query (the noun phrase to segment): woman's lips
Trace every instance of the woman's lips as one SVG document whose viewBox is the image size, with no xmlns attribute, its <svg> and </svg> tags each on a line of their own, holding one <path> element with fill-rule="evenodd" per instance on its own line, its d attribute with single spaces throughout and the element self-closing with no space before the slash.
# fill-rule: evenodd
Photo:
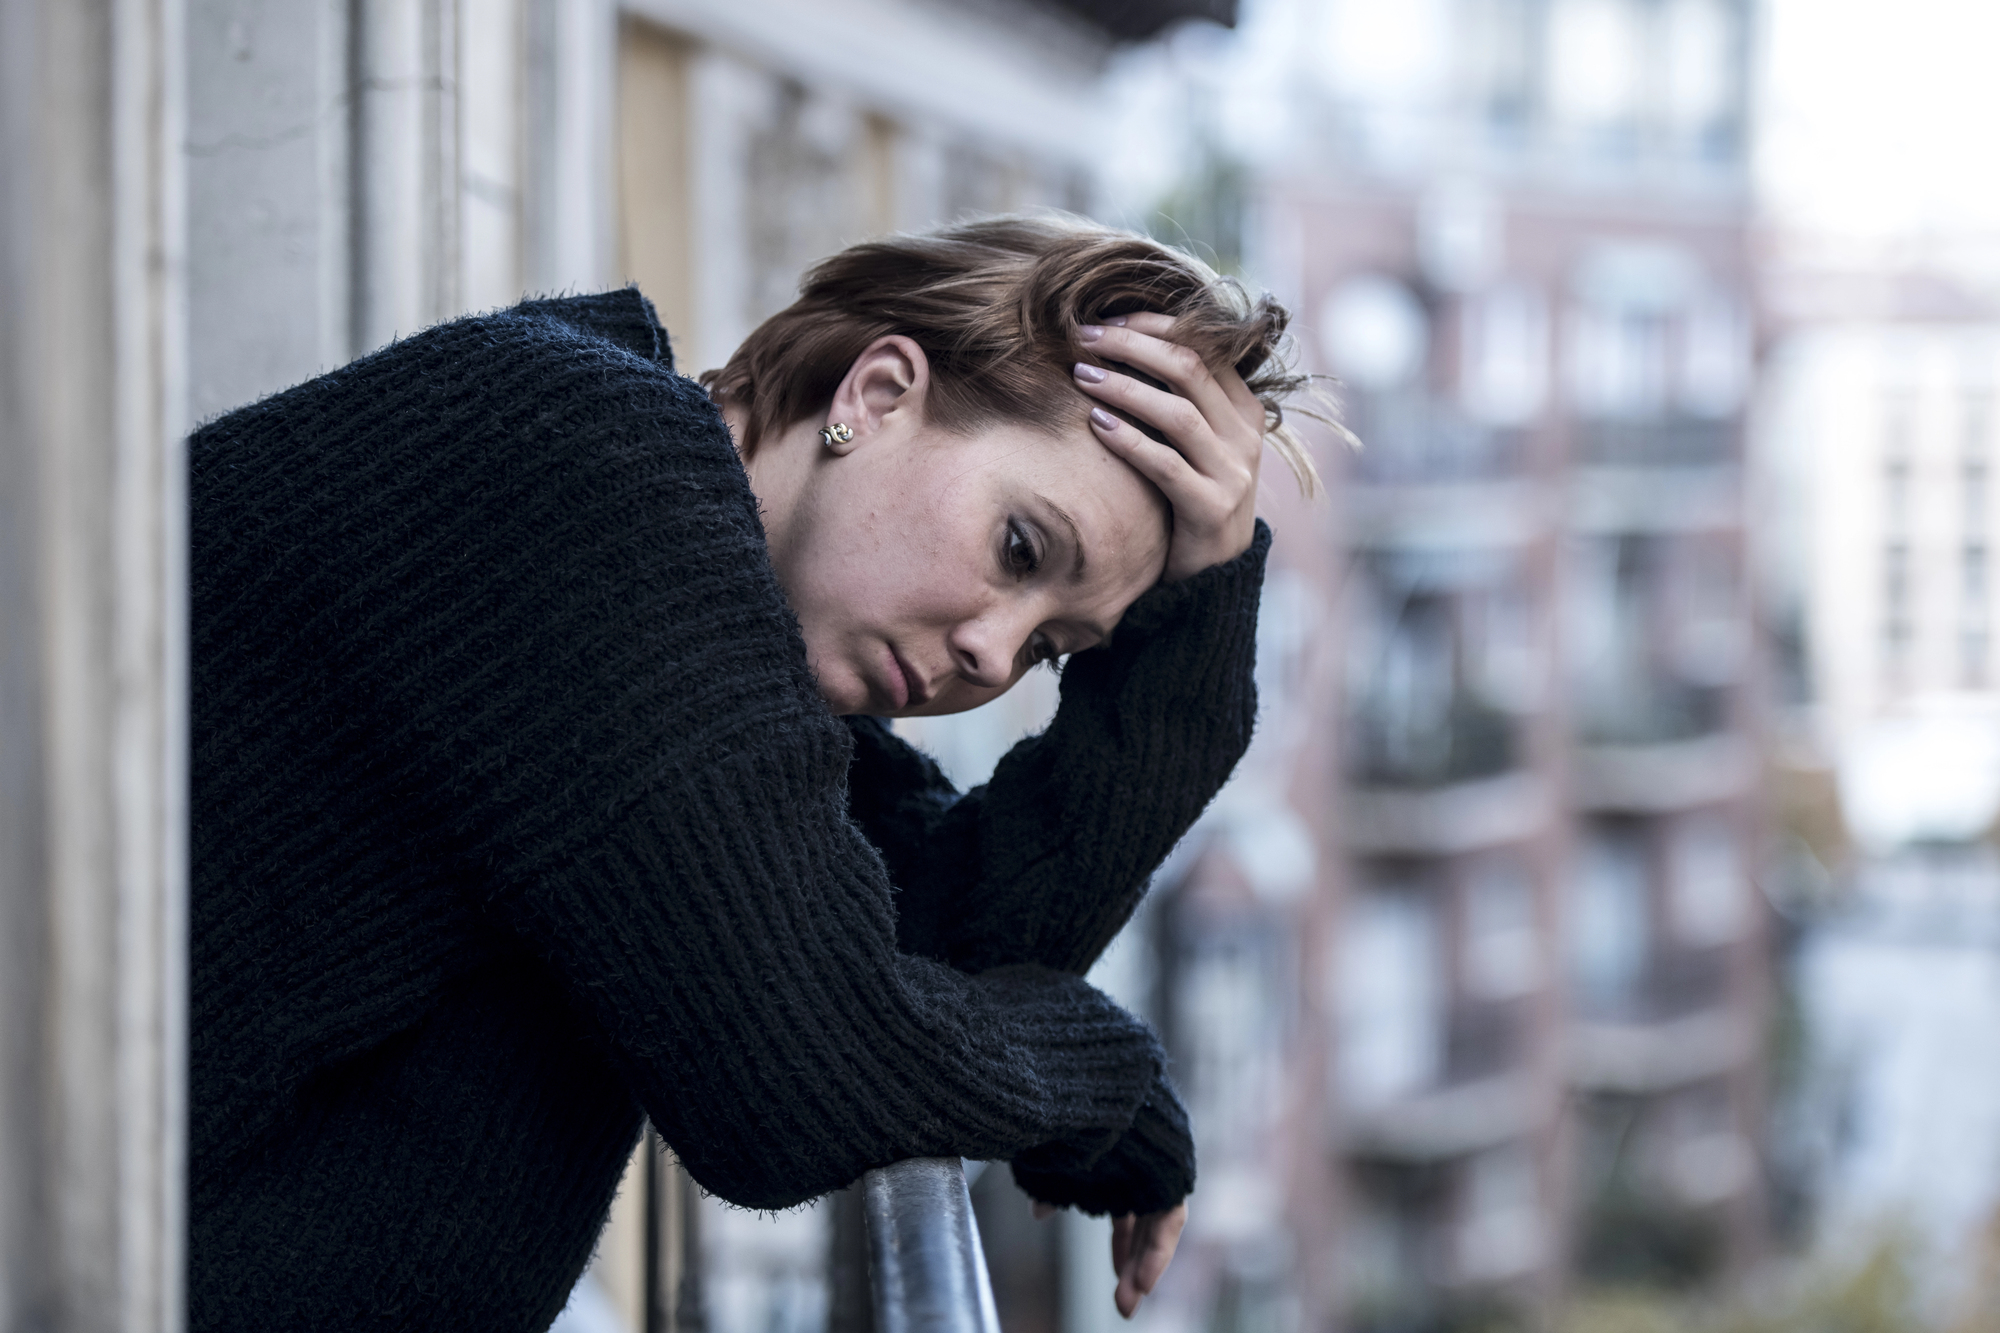
<svg viewBox="0 0 2000 1333">
<path fill-rule="evenodd" d="M 920 706 L 929 700 L 931 693 L 920 674 L 909 665 L 891 645 L 888 650 L 891 668 L 889 675 L 889 680 L 894 707 L 899 710 L 908 707 Z"/>
</svg>

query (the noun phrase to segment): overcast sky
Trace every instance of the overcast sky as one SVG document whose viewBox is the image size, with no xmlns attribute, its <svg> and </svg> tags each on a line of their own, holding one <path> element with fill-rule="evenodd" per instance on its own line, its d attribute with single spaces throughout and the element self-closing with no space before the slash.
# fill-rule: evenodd
<svg viewBox="0 0 2000 1333">
<path fill-rule="evenodd" d="M 1910 232 L 2000 230 L 2000 0 L 1764 0 L 1762 139 L 1759 166 L 1760 184 L 1771 216 L 1825 230 L 1882 236 Z"/>
</svg>

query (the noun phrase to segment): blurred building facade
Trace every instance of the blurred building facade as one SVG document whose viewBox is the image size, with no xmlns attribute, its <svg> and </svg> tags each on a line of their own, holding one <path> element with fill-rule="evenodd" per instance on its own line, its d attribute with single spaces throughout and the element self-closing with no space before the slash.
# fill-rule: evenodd
<svg viewBox="0 0 2000 1333">
<path fill-rule="evenodd" d="M 1992 657 L 1995 392 L 2000 383 L 2000 295 L 1990 279 L 1991 235 L 1937 235 L 1898 242 L 1778 231 L 1766 240 L 1764 305 L 1775 327 L 1755 438 L 1762 511 L 1768 515 L 1765 599 L 1779 632 L 1785 762 L 1778 787 L 1792 851 L 1799 1073 L 1782 1103 L 1801 1240 L 1825 1254 L 1851 1250 L 1895 1229 L 1907 1237 L 1919 1288 L 1938 1309 L 1975 1300 L 1971 1282 L 2000 1211 L 2000 1174 L 1989 1146 L 2000 1141 L 2000 1085 L 1984 1065 L 1955 1055 L 1963 1032 L 1992 1022 L 2000 877 L 1993 832 L 2000 809 L 2000 690 Z"/>
<path fill-rule="evenodd" d="M 1966 841 L 1984 836 L 2000 809 L 2000 669 L 1994 660 L 1995 588 L 1992 574 L 1996 384 L 2000 386 L 2000 303 L 1963 289 L 1949 305 L 1913 298 L 1911 277 L 1880 272 L 1872 293 L 1842 292 L 1825 273 L 1814 283 L 1793 268 L 1781 290 L 1798 304 L 1807 285 L 1820 287 L 1820 299 L 1790 313 L 1768 380 L 1760 432 L 1762 484 L 1775 503 L 1769 600 L 1786 615 L 1792 727 L 1801 765 L 1837 772 L 1847 832 L 1876 854 L 1913 841 Z"/>
<path fill-rule="evenodd" d="M 1761 1063 L 1768 965 L 1760 895 L 1760 680 L 1745 548 L 1744 424 L 1754 359 L 1747 158 L 1752 6 L 1730 0 L 1426 0 L 1398 6 L 1270 0 L 1247 7 L 1234 42 L 1176 42 L 1149 77 L 1197 91 L 1182 189 L 1152 224 L 1209 247 L 1292 304 L 1308 364 L 1336 377 L 1359 452 L 1332 447 L 1332 512 L 1292 507 L 1266 485 L 1280 534 L 1266 619 L 1276 679 L 1303 663 L 1299 687 L 1268 691 L 1259 750 L 1161 886 L 1158 968 L 1177 983 L 1159 1005 L 1203 1139 L 1204 1186 L 1163 1324 L 1261 1328 L 1438 1329 L 1544 1319 L 1578 1282 L 1698 1283 L 1743 1271 L 1763 1244 Z M 1261 1233 L 1238 1217 L 1278 1219 L 1283 1235 Z"/>
</svg>

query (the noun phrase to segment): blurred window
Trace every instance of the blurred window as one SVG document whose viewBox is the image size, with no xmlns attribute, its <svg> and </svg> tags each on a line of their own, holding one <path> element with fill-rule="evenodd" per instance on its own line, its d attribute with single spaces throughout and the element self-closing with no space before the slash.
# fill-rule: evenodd
<svg viewBox="0 0 2000 1333">
<path fill-rule="evenodd" d="M 1340 1231 L 1342 1282 L 1356 1325 L 1369 1329 L 1421 1306 L 1428 1277 L 1430 1245 L 1422 1209 L 1406 1183 L 1392 1180 L 1355 1181 L 1349 1212 Z"/>
<path fill-rule="evenodd" d="M 1640 307 L 1589 303 L 1576 308 L 1571 317 L 1566 344 L 1570 391 L 1576 411 L 1582 416 L 1632 420 L 1657 417 L 1665 404 L 1668 378 L 1666 320 L 1659 314 Z"/>
<path fill-rule="evenodd" d="M 1258 619 L 1255 674 L 1260 714 L 1270 718 L 1285 717 L 1304 710 L 1303 689 L 1310 650 L 1320 628 L 1322 605 L 1318 593 L 1299 571 L 1289 568 L 1273 568 L 1265 579 Z"/>
<path fill-rule="evenodd" d="M 1569 929 L 1571 974 L 1579 1000 L 1588 1011 L 1615 1012 L 1629 1008 L 1636 1001 L 1650 950 L 1648 888 L 1649 874 L 1645 844 L 1635 830 L 1597 827 L 1586 832 L 1581 840 L 1571 884 L 1571 907 Z"/>
<path fill-rule="evenodd" d="M 1357 389 L 1376 393 L 1396 389 L 1413 382 L 1421 372 L 1428 354 L 1429 321 L 1421 305 L 1405 284 L 1381 274 L 1364 274 L 1348 278 L 1330 293 L 1322 307 L 1320 327 L 1323 351 L 1336 373 Z"/>
<path fill-rule="evenodd" d="M 1491 190 L 1472 178 L 1447 178 L 1426 188 L 1416 212 L 1416 246 L 1421 274 L 1431 286 L 1441 291 L 1463 294 L 1488 284 L 1504 258 L 1505 221 L 1498 198 Z"/>
<path fill-rule="evenodd" d="M 1907 456 L 1898 454 L 1886 459 L 1883 470 L 1883 497 L 1885 529 L 1894 534 L 1907 532 L 1910 510 L 1911 465 Z"/>
<path fill-rule="evenodd" d="M 1362 103 L 1410 106 L 1433 102 L 1441 92 L 1448 69 L 1448 22 L 1442 0 L 1401 0 L 1391 5 L 1369 0 L 1334 0 L 1321 9 L 1323 66 L 1342 98 Z"/>
<path fill-rule="evenodd" d="M 1588 128 L 1623 127 L 1636 116 L 1644 83 L 1643 39 L 1637 7 L 1628 0 L 1555 0 L 1551 17 L 1551 99 L 1559 117 Z"/>
<path fill-rule="evenodd" d="M 1677 136 L 1705 137 L 1717 124 L 1733 118 L 1737 96 L 1737 31 L 1735 10 L 1723 0 L 1670 0 L 1663 12 L 1665 117 Z"/>
<path fill-rule="evenodd" d="M 1462 320 L 1461 399 L 1466 412 L 1476 420 L 1493 426 L 1518 427 L 1530 425 L 1540 416 L 1547 402 L 1549 382 L 1549 327 L 1547 303 L 1541 291 L 1525 282 L 1509 281 L 1466 303 Z"/>
<path fill-rule="evenodd" d="M 1456 1277 L 1464 1282 L 1491 1282 L 1519 1276 L 1542 1265 L 1546 1246 L 1535 1160 L 1529 1147 L 1513 1145 L 1478 1153 L 1466 1162 L 1456 1250 Z"/>
<path fill-rule="evenodd" d="M 1740 1192 L 1754 1175 L 1757 1159 L 1738 1129 L 1727 1085 L 1715 1083 L 1689 1089 L 1672 1098 L 1664 1108 L 1657 1128 L 1656 1167 L 1669 1189 L 1685 1204 L 1699 1206 L 1715 1204 Z"/>
<path fill-rule="evenodd" d="M 1442 1064 L 1445 1009 L 1436 916 L 1432 897 L 1415 887 L 1384 888 L 1357 893 L 1345 919 L 1336 992 L 1340 1008 L 1338 1063 L 1339 1092 L 1348 1104 L 1357 1108 L 1379 1107 L 1434 1084 Z"/>
<path fill-rule="evenodd" d="M 783 79 L 773 84 L 761 123 L 751 133 L 746 162 L 748 215 L 745 242 L 751 268 L 742 317 L 750 328 L 795 300 L 800 273 L 815 259 L 838 250 L 846 237 L 866 225 L 858 215 L 866 195 L 855 187 L 855 175 L 866 167 L 868 147 L 864 120 L 851 107 Z"/>
<path fill-rule="evenodd" d="M 1975 390 L 1965 394 L 1962 410 L 1962 450 L 1967 457 L 1984 456 L 1989 452 L 1993 403 L 1993 396 L 1989 390 Z"/>
<path fill-rule="evenodd" d="M 1679 821 L 1673 832 L 1671 846 L 1670 910 L 1675 936 L 1684 944 L 1713 947 L 1741 937 L 1746 923 L 1746 885 L 1738 835 L 1729 820 L 1720 814 L 1698 814 Z"/>
<path fill-rule="evenodd" d="M 1535 111 L 1539 6 L 1532 0 L 1470 0 L 1463 12 L 1464 27 L 1459 45 L 1466 58 L 1469 99 L 1497 133 L 1510 137 L 1522 130 Z"/>
<path fill-rule="evenodd" d="M 1576 541 L 1570 546 L 1569 613 L 1566 628 L 1576 694 L 1576 719 L 1587 743 L 1641 745 L 1671 742 L 1709 733 L 1728 723 L 1727 687 L 1739 677 L 1748 646 L 1741 610 L 1734 552 L 1727 545 L 1698 542 L 1681 536 L 1630 536 Z"/>
<path fill-rule="evenodd" d="M 1681 680 L 1698 686 L 1721 687 L 1737 682 L 1748 654 L 1747 629 L 1740 607 L 1740 592 L 1735 552 L 1717 542 L 1695 542 L 1682 546 L 1683 593 L 1674 642 L 1674 667 Z"/>
<path fill-rule="evenodd" d="M 1462 985 L 1470 996 L 1484 1000 L 1507 1000 L 1534 991 L 1542 982 L 1542 955 L 1534 898 L 1534 886 L 1526 866 L 1515 856 L 1489 858 L 1476 864 L 1465 887 L 1465 924 Z"/>
<path fill-rule="evenodd" d="M 1480 693 L 1500 707 L 1523 713 L 1537 709 L 1545 699 L 1548 670 L 1541 651 L 1536 603 L 1531 593 L 1517 587 L 1501 587 L 1478 599 L 1476 677 Z"/>
<path fill-rule="evenodd" d="M 1477 634 L 1483 590 L 1465 588 L 1466 561 L 1433 560 L 1412 566 L 1386 559 L 1365 565 L 1367 576 L 1354 578 L 1353 632 L 1348 637 L 1348 706 L 1351 723 L 1345 738 L 1350 773 L 1364 781 L 1397 786 L 1423 786 L 1468 780 L 1501 772 L 1516 762 L 1515 720 L 1482 693 L 1482 663 L 1468 654 L 1467 631 Z"/>
<path fill-rule="evenodd" d="M 1287 970 L 1279 966 L 1270 934 L 1251 925 L 1218 925 L 1190 916 L 1180 922 L 1181 954 L 1175 965 L 1172 1027 L 1190 1109 L 1205 1148 L 1221 1157 L 1255 1156 L 1265 1140 L 1280 1100 L 1283 1010 L 1278 996 Z"/>
<path fill-rule="evenodd" d="M 1960 560 L 1959 686 L 1977 691 L 1987 688 L 1991 589 L 1988 535 L 1990 506 L 1991 470 L 1988 455 L 1992 395 L 1982 389 L 1966 393 L 1962 401 L 1960 462 L 1962 541 Z"/>
<path fill-rule="evenodd" d="M 1694 302 L 1685 314 L 1677 389 L 1677 404 L 1692 416 L 1715 419 L 1731 417 L 1741 408 L 1751 381 L 1751 355 L 1748 321 L 1739 303 L 1723 292 L 1708 292 Z"/>
<path fill-rule="evenodd" d="M 1900 670 L 1914 638 L 1910 568 L 1910 549 L 1904 541 L 1885 542 L 1882 552 L 1882 643 L 1885 657 L 1892 668 Z"/>
<path fill-rule="evenodd" d="M 1989 629 L 1988 609 L 1990 601 L 1989 552 L 1983 541 L 1967 541 L 1961 550 L 1960 675 L 1962 688 L 1983 689 L 1987 682 L 1987 660 Z"/>
<path fill-rule="evenodd" d="M 1888 459 L 1907 458 L 1913 447 L 1917 406 L 1915 394 L 1907 390 L 1898 389 L 1885 393 L 1883 401 L 1883 454 Z"/>
</svg>

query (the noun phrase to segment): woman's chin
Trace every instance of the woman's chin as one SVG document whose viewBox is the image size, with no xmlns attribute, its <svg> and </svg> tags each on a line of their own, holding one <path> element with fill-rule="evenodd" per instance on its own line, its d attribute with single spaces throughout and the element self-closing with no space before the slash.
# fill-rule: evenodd
<svg viewBox="0 0 2000 1333">
<path fill-rule="evenodd" d="M 865 683 L 852 674 L 845 674 L 843 679 L 831 682 L 821 677 L 819 692 L 830 711 L 838 716 L 859 715 L 890 716 L 894 715 Z"/>
</svg>

